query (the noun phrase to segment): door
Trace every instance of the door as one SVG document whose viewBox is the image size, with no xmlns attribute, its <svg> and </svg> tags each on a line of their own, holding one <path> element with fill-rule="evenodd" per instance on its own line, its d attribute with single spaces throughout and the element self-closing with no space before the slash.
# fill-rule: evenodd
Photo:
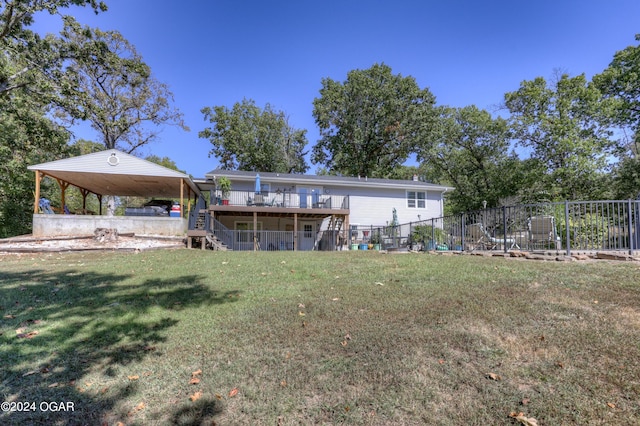
<svg viewBox="0 0 640 426">
<path fill-rule="evenodd" d="M 298 187 L 297 189 L 300 199 L 300 208 L 306 208 L 317 207 L 320 199 L 320 194 L 322 193 L 322 189 L 317 187 Z"/>
<path fill-rule="evenodd" d="M 313 249 L 315 243 L 316 231 L 316 222 L 301 221 L 299 231 L 299 250 L 304 251 L 309 251 Z"/>
</svg>

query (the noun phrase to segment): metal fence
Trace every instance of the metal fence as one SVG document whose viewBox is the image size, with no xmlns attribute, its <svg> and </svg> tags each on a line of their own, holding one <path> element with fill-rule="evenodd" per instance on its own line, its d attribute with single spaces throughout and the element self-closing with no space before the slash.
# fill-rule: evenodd
<svg viewBox="0 0 640 426">
<path fill-rule="evenodd" d="M 595 201 L 531 204 L 488 209 L 391 226 L 351 226 L 348 244 L 379 243 L 383 249 L 406 248 L 417 250 L 500 250 L 506 252 L 510 250 L 563 252 L 570 256 L 571 251 L 624 251 L 633 254 L 640 246 L 640 200 L 606 200 Z"/>
</svg>

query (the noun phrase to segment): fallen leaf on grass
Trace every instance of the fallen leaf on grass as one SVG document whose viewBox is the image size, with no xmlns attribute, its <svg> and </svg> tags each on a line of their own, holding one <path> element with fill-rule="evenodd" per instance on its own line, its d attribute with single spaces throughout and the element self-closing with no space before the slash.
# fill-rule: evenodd
<svg viewBox="0 0 640 426">
<path fill-rule="evenodd" d="M 347 340 L 345 340 L 341 342 L 341 345 L 346 347 L 348 343 Z"/>
<path fill-rule="evenodd" d="M 128 415 L 132 415 L 139 411 L 143 410 L 145 407 L 146 406 L 144 402 L 141 402 L 134 407 L 133 410 L 128 412 Z"/>
<path fill-rule="evenodd" d="M 197 371 L 192 372 L 191 378 L 189 384 L 197 384 L 201 381 L 200 380 L 197 376 L 199 376 L 202 374 L 202 370 L 201 369 L 195 370 Z"/>
<path fill-rule="evenodd" d="M 215 396 L 216 399 L 220 400 L 222 399 L 222 395 L 218 393 L 216 393 Z"/>
<path fill-rule="evenodd" d="M 57 382 L 51 384 L 47 387 L 50 388 L 58 387 L 59 383 Z"/>
<path fill-rule="evenodd" d="M 339 298 L 335 297 L 337 298 L 332 298 L 332 301 L 338 301 L 341 299 Z"/>
<path fill-rule="evenodd" d="M 134 381 L 139 379 L 139 376 L 137 375 L 130 375 L 132 376 L 128 376 L 128 378 L 130 381 Z"/>
<path fill-rule="evenodd" d="M 522 405 L 527 405 L 530 401 L 530 399 L 528 398 L 524 398 L 521 402 Z"/>
<path fill-rule="evenodd" d="M 533 417 L 529 418 L 525 416 L 522 412 L 517 413 L 515 412 L 511 412 L 509 416 L 515 419 L 521 423 L 522 425 L 529 426 L 538 426 L 537 420 Z"/>
<path fill-rule="evenodd" d="M 238 388 L 233 388 L 229 393 L 229 397 L 235 397 L 238 393 L 239 392 Z"/>
<path fill-rule="evenodd" d="M 282 387 L 286 387 L 287 385 L 287 384 L 286 380 L 282 380 L 280 383 L 281 388 Z"/>
<path fill-rule="evenodd" d="M 380 282 L 376 282 L 374 283 L 375 285 L 384 286 L 384 283 Z"/>
<path fill-rule="evenodd" d="M 498 375 L 494 373 L 489 373 L 485 376 L 488 378 L 492 380 L 497 381 L 501 380 L 501 377 Z"/>
<path fill-rule="evenodd" d="M 3 318 L 6 319 L 14 319 L 15 317 L 14 315 L 8 314 L 6 315 L 4 315 Z"/>
<path fill-rule="evenodd" d="M 197 391 L 188 398 L 193 402 L 194 402 L 201 398 L 203 394 L 201 391 Z"/>
<path fill-rule="evenodd" d="M 301 311 L 299 311 L 299 316 L 305 316 L 305 313 Z"/>
<path fill-rule="evenodd" d="M 22 377 L 30 376 L 31 375 L 35 374 L 39 372 L 38 370 L 32 370 L 30 371 L 29 371 L 23 374 Z"/>
<path fill-rule="evenodd" d="M 608 401 L 607 406 L 613 409 L 617 407 L 616 406 L 614 403 L 609 402 Z"/>
<path fill-rule="evenodd" d="M 445 360 L 443 359 L 439 359 L 438 362 L 440 364 L 444 364 L 445 362 Z"/>
<path fill-rule="evenodd" d="M 306 306 L 302 303 L 299 303 L 298 306 L 300 309 L 304 309 L 305 307 Z"/>
<path fill-rule="evenodd" d="M 30 339 L 34 337 L 40 333 L 37 331 L 32 331 L 30 332 L 17 334 L 17 338 L 25 338 Z"/>
</svg>

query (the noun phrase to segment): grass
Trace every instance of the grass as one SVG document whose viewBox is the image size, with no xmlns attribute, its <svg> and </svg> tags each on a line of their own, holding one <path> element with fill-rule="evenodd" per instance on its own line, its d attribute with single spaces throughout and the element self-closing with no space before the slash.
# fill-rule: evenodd
<svg viewBox="0 0 640 426">
<path fill-rule="evenodd" d="M 229 253 L 194 250 L 168 250 L 129 254 L 107 253 L 0 256 L 0 400 L 38 403 L 35 411 L 0 413 L 0 424 L 180 424 L 184 425 L 217 424 L 295 425 L 302 424 L 402 425 L 519 424 L 509 413 L 519 412 L 543 425 L 576 424 L 640 424 L 640 266 L 636 263 L 554 263 L 468 256 L 386 255 L 365 252 L 333 253 Z M 75 411 L 41 411 L 41 401 L 73 402 Z"/>
</svg>

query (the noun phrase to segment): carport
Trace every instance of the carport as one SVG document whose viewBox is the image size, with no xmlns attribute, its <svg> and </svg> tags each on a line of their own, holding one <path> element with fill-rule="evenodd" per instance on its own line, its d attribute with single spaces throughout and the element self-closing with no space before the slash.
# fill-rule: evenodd
<svg viewBox="0 0 640 426">
<path fill-rule="evenodd" d="M 116 228 L 120 233 L 131 232 L 138 234 L 181 235 L 186 232 L 186 224 L 191 202 L 200 195 L 199 189 L 188 175 L 116 150 L 107 150 L 100 152 L 29 166 L 36 174 L 33 226 L 33 234 L 39 236 L 91 234 L 95 228 L 102 227 Z M 102 215 L 102 200 L 103 196 L 131 196 L 179 199 L 181 206 L 187 206 L 181 210 L 182 217 L 138 217 L 108 216 Z M 61 191 L 61 205 L 65 206 L 65 191 L 70 185 L 78 188 L 83 198 L 83 209 L 86 214 L 86 197 L 90 194 L 96 194 L 100 204 L 100 211 L 98 215 L 39 214 L 40 182 L 45 177 L 50 177 L 58 183 Z"/>
</svg>

